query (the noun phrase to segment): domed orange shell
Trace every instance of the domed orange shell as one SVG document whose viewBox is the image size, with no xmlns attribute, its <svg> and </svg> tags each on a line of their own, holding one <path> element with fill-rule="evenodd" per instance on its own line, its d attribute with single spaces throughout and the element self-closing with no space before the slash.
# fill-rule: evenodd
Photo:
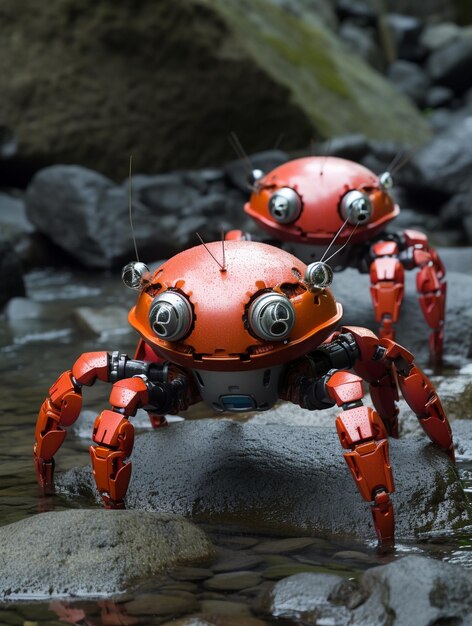
<svg viewBox="0 0 472 626">
<path fill-rule="evenodd" d="M 317 244 L 328 244 L 344 222 L 339 209 L 341 199 L 348 191 L 355 190 L 365 192 L 370 198 L 373 208 L 372 216 L 365 224 L 359 225 L 351 239 L 352 244 L 366 241 L 399 213 L 399 207 L 395 205 L 390 195 L 380 187 L 378 177 L 368 169 L 357 163 L 336 157 L 318 156 L 292 160 L 276 168 L 257 182 L 259 190 L 254 192 L 244 209 L 258 224 L 276 238 L 283 241 L 293 241 Z M 283 224 L 276 221 L 269 212 L 269 200 L 276 190 L 285 187 L 293 188 L 300 196 L 303 204 L 301 214 L 294 222 Z M 351 233 L 353 226 L 348 223 L 338 237 L 337 244 L 343 244 Z"/>
<path fill-rule="evenodd" d="M 306 266 L 293 255 L 269 245 L 250 241 L 229 241 L 224 244 L 226 270 L 222 270 L 203 245 L 181 252 L 159 267 L 139 297 L 128 318 L 130 323 L 159 355 L 181 366 L 200 369 L 234 371 L 267 367 L 288 362 L 315 348 L 327 337 L 342 316 L 342 307 L 335 300 L 329 288 L 313 295 L 302 285 Z M 268 289 L 289 295 L 295 311 L 296 320 L 288 340 L 270 342 L 257 338 L 250 333 L 243 320 L 249 303 L 255 294 Z M 157 337 L 151 328 L 148 317 L 153 297 L 169 288 L 178 290 L 188 297 L 194 312 L 194 324 L 188 336 L 179 342 L 168 342 Z M 223 265 L 223 247 L 221 241 L 206 244 L 215 258 Z"/>
</svg>

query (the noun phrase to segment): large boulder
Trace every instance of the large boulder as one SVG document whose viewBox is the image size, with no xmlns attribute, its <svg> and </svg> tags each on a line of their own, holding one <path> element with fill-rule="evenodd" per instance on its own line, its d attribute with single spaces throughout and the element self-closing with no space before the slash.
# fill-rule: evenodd
<svg viewBox="0 0 472 626">
<path fill-rule="evenodd" d="M 9 34 L 0 41 L 0 117 L 17 135 L 19 164 L 81 163 L 116 179 L 125 177 L 129 153 L 133 153 L 137 170 L 144 172 L 168 171 L 179 167 L 213 165 L 233 155 L 226 137 L 235 129 L 248 152 L 272 147 L 283 133 L 284 148 L 306 148 L 311 137 L 363 130 L 371 137 L 403 139 L 418 145 L 429 137 L 429 128 L 416 109 L 382 77 L 349 50 L 329 27 L 337 22 L 332 7 L 321 2 L 261 0 L 241 6 L 239 0 L 170 0 L 115 3 L 72 0 L 54 0 L 39 10 L 34 0 L 27 0 L 20 5 L 12 0 L 2 2 L 2 18 Z"/>
<path fill-rule="evenodd" d="M 133 475 L 125 502 L 130 509 L 141 509 L 180 514 L 198 521 L 238 524 L 246 527 L 298 533 L 333 533 L 371 538 L 375 536 L 368 504 L 362 500 L 342 456 L 342 450 L 333 424 L 332 428 L 316 428 L 317 415 L 313 414 L 313 426 L 262 425 L 225 420 L 207 419 L 181 422 L 152 433 L 142 433 L 136 438 L 133 453 Z M 462 527 L 471 521 L 467 500 L 454 468 L 444 454 L 436 449 L 424 437 L 420 442 L 409 439 L 390 441 L 391 459 L 397 489 L 393 497 L 396 514 L 397 535 L 402 538 L 422 533 Z M 90 467 L 67 472 L 58 478 L 59 490 L 73 495 L 95 492 Z"/>
<path fill-rule="evenodd" d="M 210 559 L 213 554 L 212 544 L 201 530 L 182 518 L 148 512 L 91 510 L 77 509 L 68 511 L 43 513 L 0 528 L 0 597 L 4 599 L 35 598 L 61 596 L 95 596 L 115 594 L 126 590 L 130 585 L 171 567 Z"/>
</svg>

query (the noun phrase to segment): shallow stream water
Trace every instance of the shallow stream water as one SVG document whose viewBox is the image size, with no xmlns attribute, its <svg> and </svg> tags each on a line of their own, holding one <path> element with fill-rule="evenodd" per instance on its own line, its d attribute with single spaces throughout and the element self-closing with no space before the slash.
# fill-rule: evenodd
<svg viewBox="0 0 472 626">
<path fill-rule="evenodd" d="M 472 567 L 472 535 L 460 534 L 430 538 L 420 542 L 397 545 L 393 553 L 386 555 L 378 552 L 374 541 L 356 542 L 314 537 L 265 536 L 243 528 L 203 526 L 218 549 L 216 560 L 197 567 L 177 569 L 142 583 L 131 594 L 111 599 L 65 601 L 25 601 L 0 604 L 0 626 L 6 624 L 27 626 L 71 623 L 84 625 L 117 624 L 166 624 L 186 616 L 200 614 L 219 626 L 260 626 L 264 624 L 295 625 L 304 623 L 294 618 L 268 616 L 264 609 L 264 597 L 274 582 L 297 572 L 330 572 L 346 577 L 357 577 L 367 568 L 410 554 L 422 554 Z M 49 387 L 61 372 L 67 370 L 82 352 L 114 349 L 133 354 L 138 337 L 127 327 L 126 312 L 134 302 L 135 294 L 122 286 L 118 273 L 112 275 L 52 269 L 30 273 L 27 277 L 28 301 L 15 301 L 10 306 L 10 313 L 0 317 L 0 467 L 1 479 L 0 524 L 5 525 L 38 513 L 42 506 L 38 495 L 31 452 L 37 411 Z M 57 472 L 88 463 L 88 438 L 70 433 L 59 453 Z M 84 396 L 84 410 L 100 411 L 105 406 L 109 391 L 97 385 Z M 108 306 L 107 324 L 102 332 L 93 332 L 81 321 Z M 95 507 L 95 502 L 71 502 L 58 494 L 48 503 L 56 511 L 79 506 Z M 472 494 L 472 462 L 459 459 L 459 469 L 467 490 Z M 209 413 L 197 405 L 186 417 L 192 420 Z"/>
</svg>

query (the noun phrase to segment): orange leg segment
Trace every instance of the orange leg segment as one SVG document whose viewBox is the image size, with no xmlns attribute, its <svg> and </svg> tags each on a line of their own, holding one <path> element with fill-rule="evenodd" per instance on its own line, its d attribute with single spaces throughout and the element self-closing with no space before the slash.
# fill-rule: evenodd
<svg viewBox="0 0 472 626">
<path fill-rule="evenodd" d="M 397 246 L 392 242 L 380 242 L 373 247 L 374 253 L 380 255 L 372 263 L 370 267 L 371 293 L 376 322 L 380 323 L 379 332 L 379 337 L 393 339 L 395 335 L 394 324 L 397 322 L 404 294 L 404 271 L 403 267 L 397 258 L 381 255 L 388 254 L 396 254 Z"/>
<path fill-rule="evenodd" d="M 131 475 L 131 462 L 125 463 L 126 458 L 131 454 L 134 441 L 134 427 L 123 414 L 105 409 L 96 419 L 93 432 L 93 441 L 99 445 L 90 447 L 94 478 L 98 489 L 107 508 L 124 508 L 124 500 Z"/>
<path fill-rule="evenodd" d="M 350 448 L 350 452 L 345 452 L 344 457 L 363 499 L 371 503 L 371 509 L 374 525 L 379 541 L 383 543 L 392 541 L 394 536 L 394 515 L 390 495 L 394 490 L 393 476 L 389 459 L 387 435 L 384 425 L 379 415 L 369 407 L 362 406 L 344 411 L 337 419 L 336 426 L 341 443 L 344 448 Z"/>
</svg>

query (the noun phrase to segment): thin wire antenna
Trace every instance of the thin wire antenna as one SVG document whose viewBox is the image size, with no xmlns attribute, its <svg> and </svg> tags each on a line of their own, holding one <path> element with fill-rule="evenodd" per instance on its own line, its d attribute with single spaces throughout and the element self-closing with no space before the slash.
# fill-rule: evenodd
<svg viewBox="0 0 472 626">
<path fill-rule="evenodd" d="M 284 133 L 280 133 L 274 145 L 273 149 L 276 150 L 277 150 L 280 144 L 284 137 Z"/>
<path fill-rule="evenodd" d="M 224 229 L 222 229 L 221 234 L 222 247 L 223 261 L 223 266 L 222 271 L 226 271 L 226 261 L 225 242 L 225 236 Z"/>
<path fill-rule="evenodd" d="M 232 147 L 237 155 L 245 165 L 249 174 L 251 174 L 254 168 L 238 137 L 234 131 L 231 131 L 228 137 L 229 142 Z"/>
<path fill-rule="evenodd" d="M 330 155 L 332 145 L 332 141 L 331 137 L 328 141 L 326 151 L 325 157 L 321 165 L 319 175 L 323 177 L 323 171 L 327 161 Z"/>
<path fill-rule="evenodd" d="M 132 216 L 132 182 L 131 178 L 132 174 L 132 154 L 130 154 L 129 163 L 128 189 L 129 218 L 130 226 L 136 257 L 136 259 L 139 263 L 139 258 L 134 228 Z"/>
<path fill-rule="evenodd" d="M 411 160 L 415 153 L 416 152 L 412 150 L 404 155 L 404 156 L 395 166 L 390 172 L 393 175 L 397 173 Z"/>
<path fill-rule="evenodd" d="M 340 234 L 341 232 L 347 224 L 349 219 L 349 217 L 348 217 L 341 226 L 333 238 L 323 255 L 320 261 L 321 262 L 323 262 L 327 254 Z"/>
<path fill-rule="evenodd" d="M 346 241 L 343 245 L 334 252 L 331 256 L 327 258 L 324 262 L 327 263 L 337 254 L 341 251 L 348 245 L 351 238 L 355 232 L 359 224 L 360 223 L 356 223 L 354 227 Z"/>
<path fill-rule="evenodd" d="M 214 260 L 218 265 L 221 271 L 226 271 L 226 267 L 220 263 L 209 249 L 207 245 L 203 240 L 199 233 L 197 232 L 196 234 L 200 241 L 204 246 L 207 251 Z"/>
<path fill-rule="evenodd" d="M 404 154 L 404 150 L 400 149 L 395 155 L 390 163 L 386 169 L 386 171 L 391 172 L 393 168 L 397 165 L 398 161 L 402 158 Z"/>
</svg>

